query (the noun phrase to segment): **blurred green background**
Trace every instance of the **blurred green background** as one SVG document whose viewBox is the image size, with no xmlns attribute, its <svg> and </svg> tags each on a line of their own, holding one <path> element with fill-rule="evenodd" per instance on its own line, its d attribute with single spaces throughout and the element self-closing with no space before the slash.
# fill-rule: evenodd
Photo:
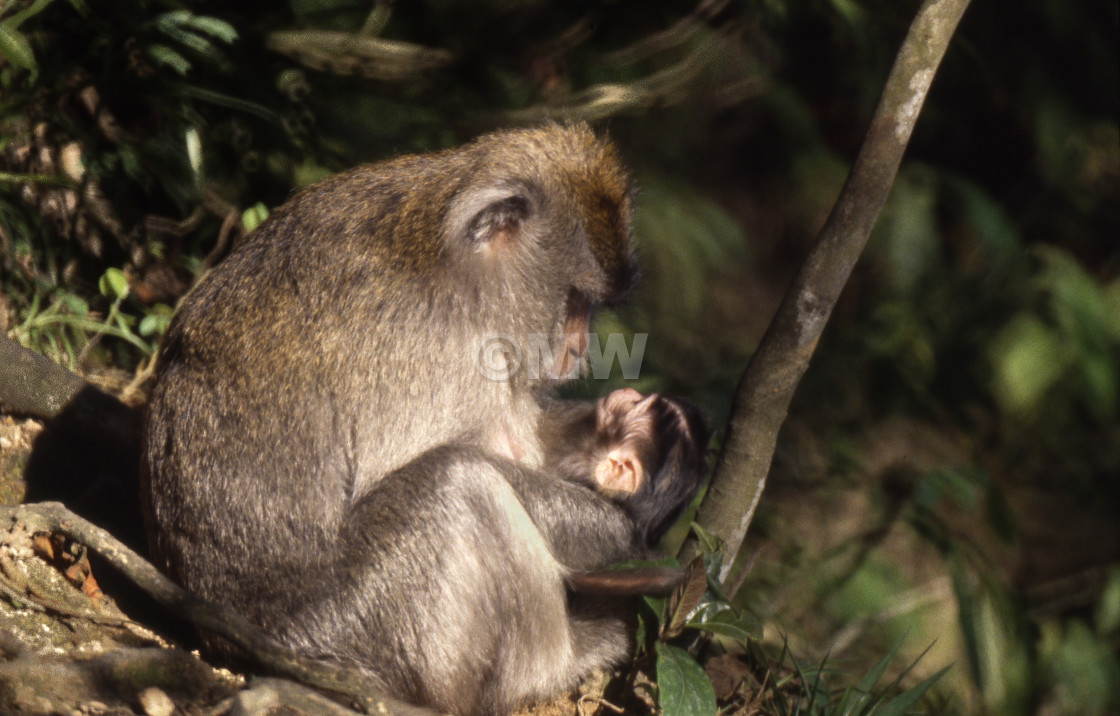
<svg viewBox="0 0 1120 716">
<path fill-rule="evenodd" d="M 598 317 L 599 330 L 650 333 L 639 388 L 692 396 L 722 428 L 735 382 L 840 188 L 916 2 L 743 0 L 421 1 L 291 0 L 287 2 L 8 0 L 0 8 L 0 318 L 8 335 L 106 384 L 121 386 L 147 362 L 179 296 L 263 215 L 299 187 L 356 162 L 450 146 L 489 129 L 550 118 L 590 119 L 619 143 L 640 187 L 635 228 L 645 276 L 631 307 Z M 746 550 L 753 565 L 738 598 L 763 619 L 765 646 L 787 646 L 801 663 L 826 662 L 836 685 L 863 672 L 902 638 L 898 669 L 930 647 L 908 678 L 917 680 L 953 664 L 923 703 L 952 714 L 1109 714 L 1120 709 L 1120 116 L 1117 2 L 974 1 L 938 74 L 890 199 L 795 399 Z M 585 386 L 598 394 L 617 384 Z"/>
</svg>

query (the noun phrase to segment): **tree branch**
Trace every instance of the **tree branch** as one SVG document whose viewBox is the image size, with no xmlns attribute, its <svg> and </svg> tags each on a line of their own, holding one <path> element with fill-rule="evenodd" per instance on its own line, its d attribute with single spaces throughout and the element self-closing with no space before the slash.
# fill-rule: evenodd
<svg viewBox="0 0 1120 716">
<path fill-rule="evenodd" d="M 37 353 L 21 346 L 6 336 L 0 335 L 0 405 L 9 412 L 47 419 L 57 416 L 74 395 L 88 385 L 81 377 Z"/>
<path fill-rule="evenodd" d="M 912 24 L 900 50 L 847 181 L 814 246 L 785 297 L 736 389 L 726 440 L 707 494 L 695 521 L 727 544 L 721 576 L 725 582 L 760 500 L 773 457 L 778 434 L 794 392 L 806 370 L 825 325 L 864 246 L 890 190 L 919 113 L 938 66 L 969 0 L 925 0 Z M 687 558 L 696 546 L 690 542 L 683 556 Z"/>
</svg>

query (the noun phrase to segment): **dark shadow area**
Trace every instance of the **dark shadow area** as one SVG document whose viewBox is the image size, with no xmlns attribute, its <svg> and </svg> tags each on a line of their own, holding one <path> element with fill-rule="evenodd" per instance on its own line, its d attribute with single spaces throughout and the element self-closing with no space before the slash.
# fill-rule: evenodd
<svg viewBox="0 0 1120 716">
<path fill-rule="evenodd" d="M 56 417 L 46 422 L 44 429 L 34 441 L 24 474 L 27 487 L 25 502 L 59 501 L 81 516 L 104 528 L 133 549 L 146 555 L 147 545 L 140 506 L 138 473 L 141 423 L 141 412 L 126 406 L 116 399 L 91 386 L 83 387 Z"/>
<path fill-rule="evenodd" d="M 33 442 L 24 473 L 27 503 L 50 501 L 60 502 L 77 514 L 104 529 L 147 559 L 148 548 L 139 496 L 139 462 L 142 411 L 127 406 L 106 393 L 88 385 L 79 390 L 56 417 L 46 422 L 43 430 Z M 198 637 L 189 626 L 171 617 L 128 579 L 95 555 L 90 554 L 91 567 L 102 589 L 132 618 L 182 643 L 187 649 L 197 647 Z"/>
</svg>

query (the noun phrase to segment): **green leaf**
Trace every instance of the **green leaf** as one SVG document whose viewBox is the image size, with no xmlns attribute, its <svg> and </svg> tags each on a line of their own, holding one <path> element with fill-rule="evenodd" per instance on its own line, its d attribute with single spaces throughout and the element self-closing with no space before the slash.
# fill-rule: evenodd
<svg viewBox="0 0 1120 716">
<path fill-rule="evenodd" d="M 237 32 L 232 25 L 215 17 L 195 15 L 187 10 L 175 10 L 160 15 L 156 20 L 157 28 L 166 33 L 174 33 L 181 32 L 183 28 L 204 33 L 216 38 L 228 44 L 236 40 L 238 36 Z"/>
<path fill-rule="evenodd" d="M 692 529 L 698 540 L 702 551 L 715 553 L 722 551 L 724 544 L 720 538 L 708 532 L 697 523 L 693 522 L 691 525 Z"/>
<path fill-rule="evenodd" d="M 1088 388 L 1084 392 L 1087 405 L 1095 417 L 1102 422 L 1106 420 L 1116 411 L 1120 389 L 1117 377 L 1117 365 L 1108 353 L 1085 351 L 1081 358 L 1082 377 Z"/>
<path fill-rule="evenodd" d="M 158 64 L 167 66 L 184 76 L 189 72 L 191 65 L 189 61 L 176 51 L 165 45 L 158 44 L 147 47 L 147 53 L 152 60 Z"/>
<path fill-rule="evenodd" d="M 935 674 L 882 705 L 879 709 L 873 712 L 878 716 L 903 716 L 918 702 L 928 689 L 950 669 L 951 665 L 943 668 Z"/>
<path fill-rule="evenodd" d="M 102 276 L 99 281 L 99 291 L 106 297 L 117 299 L 127 295 L 129 290 L 128 283 L 123 271 L 117 268 L 109 268 Z"/>
<path fill-rule="evenodd" d="M 145 315 L 141 320 L 138 327 L 138 332 L 141 336 L 148 337 L 161 332 L 160 325 L 161 321 L 160 317 L 149 315 Z"/>
<path fill-rule="evenodd" d="M 138 331 L 142 336 L 149 337 L 156 335 L 162 335 L 166 330 L 174 314 L 174 310 L 169 306 L 165 304 L 156 304 L 149 311 L 140 322 L 138 327 Z"/>
<path fill-rule="evenodd" d="M 840 716 L 847 716 L 862 713 L 865 706 L 871 698 L 873 689 L 883 676 L 893 660 L 902 644 L 903 640 L 898 638 L 883 657 L 867 672 L 853 688 L 846 691 L 841 701 L 836 708 L 836 713 Z"/>
<path fill-rule="evenodd" d="M 645 610 L 639 610 L 637 616 L 637 627 L 635 633 L 635 638 L 636 648 L 639 654 L 643 650 L 647 639 L 647 635 L 656 629 L 656 625 L 653 625 L 653 629 L 647 628 L 647 622 L 650 618 Z"/>
<path fill-rule="evenodd" d="M 72 315 L 84 317 L 88 315 L 90 310 L 87 302 L 79 296 L 72 294 L 62 294 L 58 300 Z"/>
<path fill-rule="evenodd" d="M 130 332 L 132 327 L 137 323 L 137 318 L 129 314 L 117 313 L 112 317 L 118 328 L 125 332 Z"/>
<path fill-rule="evenodd" d="M 203 54 L 208 54 L 215 49 L 211 42 L 206 38 L 184 29 L 165 14 L 157 20 L 156 26 L 164 35 L 178 43 Z M 168 13 L 169 16 L 177 13 Z"/>
<path fill-rule="evenodd" d="M 231 44 L 238 39 L 238 34 L 235 28 L 230 24 L 217 18 L 208 16 L 193 16 L 185 23 L 195 30 L 207 34 L 218 39 L 227 44 Z"/>
<path fill-rule="evenodd" d="M 752 614 L 735 608 L 725 602 L 712 601 L 700 606 L 687 621 L 686 626 L 730 638 L 745 646 L 752 639 L 760 639 L 762 635 L 762 625 Z"/>
<path fill-rule="evenodd" d="M 704 671 L 687 651 L 664 643 L 657 643 L 656 648 L 658 657 L 657 662 L 658 701 L 664 716 L 715 716 L 718 708 L 713 686 Z"/>
<path fill-rule="evenodd" d="M 26 20 L 44 10 L 54 0 L 35 0 L 30 7 L 14 14 L 6 20 L 4 24 L 10 26 L 13 30 L 17 28 Z"/>
<path fill-rule="evenodd" d="M 1098 605 L 1095 611 L 1094 618 L 1099 634 L 1106 635 L 1120 629 L 1120 567 L 1113 567 L 1109 575 L 1105 586 L 1101 593 Z"/>
<path fill-rule="evenodd" d="M 37 66 L 33 51 L 24 36 L 6 23 L 0 23 L 0 54 L 14 65 L 30 71 L 35 71 Z"/>
<path fill-rule="evenodd" d="M 243 212 L 242 219 L 243 224 L 247 232 L 251 232 L 265 220 L 270 213 L 263 203 L 258 203 L 250 207 Z"/>
<path fill-rule="evenodd" d="M 995 342 L 993 356 L 996 372 L 997 397 L 1003 408 L 1010 413 L 1020 413 L 1029 411 L 1036 407 L 1043 396 L 1058 380 L 1069 364 L 1069 345 L 1047 325 L 1033 315 L 1022 314 L 1010 322 L 1001 332 Z"/>
</svg>

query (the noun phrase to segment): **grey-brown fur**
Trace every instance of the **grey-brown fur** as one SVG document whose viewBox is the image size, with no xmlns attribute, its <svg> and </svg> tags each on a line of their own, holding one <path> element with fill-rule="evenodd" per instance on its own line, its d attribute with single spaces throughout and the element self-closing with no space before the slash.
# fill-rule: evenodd
<svg viewBox="0 0 1120 716">
<path fill-rule="evenodd" d="M 563 431 L 544 417 L 549 385 L 521 369 L 507 381 L 486 379 L 475 364 L 481 338 L 501 334 L 521 343 L 543 332 L 559 347 L 578 323 L 571 307 L 623 298 L 633 273 L 629 236 L 629 185 L 612 148 L 584 127 L 548 126 L 489 135 L 459 149 L 360 167 L 309 187 L 279 209 L 186 297 L 162 345 L 145 435 L 142 475 L 152 549 L 164 568 L 196 594 L 234 607 L 292 647 L 309 656 L 340 661 L 369 673 L 396 696 L 458 714 L 505 713 L 520 702 L 567 690 L 592 669 L 618 663 L 628 652 L 626 629 L 609 605 L 568 595 L 566 575 L 645 555 L 649 545 L 630 512 L 545 462 L 564 458 L 564 447 L 545 443 Z"/>
</svg>

